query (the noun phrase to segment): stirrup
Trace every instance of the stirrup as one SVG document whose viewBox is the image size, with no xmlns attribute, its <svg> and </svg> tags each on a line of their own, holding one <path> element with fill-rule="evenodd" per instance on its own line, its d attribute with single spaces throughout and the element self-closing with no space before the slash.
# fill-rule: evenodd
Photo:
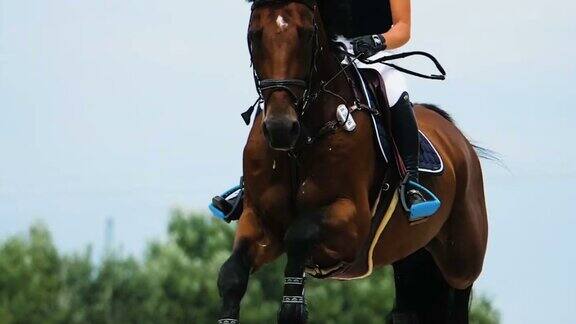
<svg viewBox="0 0 576 324">
<path fill-rule="evenodd" d="M 400 187 L 400 196 L 402 205 L 406 212 L 409 212 L 409 221 L 414 222 L 431 216 L 437 212 L 441 206 L 441 202 L 432 192 L 421 185 L 413 181 L 406 181 Z M 407 197 L 409 193 L 414 190 L 421 194 L 424 201 L 410 206 L 408 206 Z"/>
<path fill-rule="evenodd" d="M 240 184 L 230 189 L 219 196 L 217 196 L 212 199 L 212 203 L 208 206 L 213 216 L 229 223 L 233 221 L 239 220 L 240 217 L 243 211 L 243 207 L 244 187 L 243 180 L 241 177 Z"/>
</svg>

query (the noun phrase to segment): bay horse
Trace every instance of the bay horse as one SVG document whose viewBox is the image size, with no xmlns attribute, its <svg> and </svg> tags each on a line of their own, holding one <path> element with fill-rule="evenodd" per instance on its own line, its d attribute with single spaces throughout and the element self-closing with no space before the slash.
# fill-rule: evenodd
<svg viewBox="0 0 576 324">
<path fill-rule="evenodd" d="M 420 224 L 409 223 L 405 210 L 397 203 L 397 188 L 401 181 L 393 163 L 386 163 L 377 153 L 370 110 L 360 108 L 353 112 L 356 128 L 346 132 L 340 123 L 334 123 L 336 107 L 343 104 L 352 108 L 357 97 L 351 80 L 334 51 L 320 15 L 321 6 L 327 3 L 310 0 L 257 0 L 253 3 L 248 32 L 249 45 L 257 86 L 263 102 L 262 112 L 255 117 L 243 154 L 245 192 L 243 209 L 236 232 L 232 255 L 221 267 L 218 282 L 222 303 L 219 324 L 239 323 L 240 303 L 246 291 L 250 274 L 285 253 L 287 257 L 284 294 L 277 322 L 295 324 L 308 322 L 304 291 L 306 272 L 322 278 L 351 279 L 368 276 L 373 268 L 394 265 L 396 299 L 394 311 L 387 317 L 390 323 L 467 323 L 471 288 L 481 272 L 487 243 L 487 220 L 481 167 L 476 150 L 444 111 L 431 105 L 416 105 L 414 109 L 419 127 L 434 144 L 444 163 L 444 171 L 437 176 L 423 175 L 421 181 L 441 198 L 442 206 L 436 214 Z M 369 269 L 358 274 L 349 269 L 363 254 Z M 386 218 L 376 230 L 372 224 L 376 217 Z M 379 200 L 384 201 L 389 209 L 374 209 Z"/>
</svg>

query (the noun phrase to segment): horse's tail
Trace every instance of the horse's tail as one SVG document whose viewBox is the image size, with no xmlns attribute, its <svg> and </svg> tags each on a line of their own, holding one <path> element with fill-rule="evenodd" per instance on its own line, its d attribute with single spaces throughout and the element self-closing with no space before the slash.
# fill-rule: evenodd
<svg viewBox="0 0 576 324">
<path fill-rule="evenodd" d="M 479 145 L 474 143 L 468 138 L 471 144 L 479 158 L 485 159 L 496 163 L 506 168 L 505 164 L 500 154 L 497 152 L 488 148 Z M 448 112 L 441 108 L 436 105 L 423 103 L 424 104 L 417 104 L 435 112 L 456 126 L 456 124 L 452 116 Z"/>
<path fill-rule="evenodd" d="M 480 158 L 495 162 L 496 163 L 504 167 L 505 167 L 505 165 L 502 158 L 500 154 L 490 149 L 480 146 L 476 144 L 472 144 L 473 147 L 475 151 Z"/>
</svg>

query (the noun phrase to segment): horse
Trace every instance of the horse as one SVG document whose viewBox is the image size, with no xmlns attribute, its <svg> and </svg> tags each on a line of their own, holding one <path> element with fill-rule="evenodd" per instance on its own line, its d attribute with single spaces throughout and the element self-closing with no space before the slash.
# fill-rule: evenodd
<svg viewBox="0 0 576 324">
<path fill-rule="evenodd" d="M 257 86 L 264 108 L 254 119 L 243 154 L 243 168 L 245 189 L 242 214 L 238 222 L 232 253 L 219 271 L 218 286 L 222 302 L 219 323 L 239 323 L 241 301 L 246 291 L 250 274 L 286 253 L 284 296 L 278 316 L 278 323 L 306 323 L 308 314 L 304 293 L 306 272 L 321 278 L 351 279 L 365 277 L 378 267 L 393 265 L 396 295 L 394 311 L 387 317 L 390 323 L 467 323 L 472 286 L 481 273 L 487 242 L 488 224 L 479 154 L 445 111 L 432 105 L 414 105 L 419 128 L 432 142 L 443 159 L 443 172 L 438 175 L 423 175 L 421 181 L 443 201 L 439 211 L 424 222 L 415 224 L 408 221 L 405 211 L 398 202 L 397 188 L 401 181 L 394 163 L 384 161 L 378 153 L 372 122 L 373 111 L 355 102 L 358 97 L 354 81 L 334 47 L 323 23 L 320 11 L 327 1 L 301 0 L 255 0 L 253 4 L 249 22 L 248 41 Z M 334 121 L 335 109 L 341 105 L 348 107 L 356 125 L 352 131 L 343 129 L 343 123 Z M 350 266 L 358 260 L 361 253 L 368 266 L 358 274 Z M 381 219 L 378 229 L 373 226 L 375 217 Z M 383 203 L 386 208 L 375 208 Z"/>
</svg>

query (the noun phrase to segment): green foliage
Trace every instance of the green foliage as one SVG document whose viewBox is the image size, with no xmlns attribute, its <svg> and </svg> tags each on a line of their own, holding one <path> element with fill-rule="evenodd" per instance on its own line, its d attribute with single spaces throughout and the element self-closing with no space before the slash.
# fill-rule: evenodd
<svg viewBox="0 0 576 324">
<path fill-rule="evenodd" d="M 0 246 L 0 323 L 214 323 L 218 313 L 220 301 L 216 285 L 219 268 L 229 255 L 234 233 L 230 226 L 198 215 L 186 215 L 176 210 L 168 227 L 168 241 L 150 243 L 141 261 L 112 252 L 97 264 L 93 264 L 90 248 L 79 254 L 69 255 L 59 254 L 45 226 L 38 224 L 31 227 L 27 236 L 7 239 Z M 323 281 L 310 279 L 307 289 L 311 323 L 365 323 L 374 324 L 385 323 L 385 315 L 392 309 L 394 292 L 391 269 L 382 269 L 367 279 L 351 282 Z M 282 293 L 282 276 L 285 259 L 280 259 L 252 276 L 248 291 L 242 305 L 242 319 L 244 323 L 274 323 Z M 480 324 L 499 323 L 499 315 L 487 299 L 479 298 L 473 303 L 471 323 Z"/>
<path fill-rule="evenodd" d="M 28 239 L 14 238 L 5 242 L 0 248 L 0 322 L 8 322 L 23 323 L 27 321 L 37 323 L 41 322 L 48 323 L 57 321 L 60 314 L 52 312 L 59 308 L 59 293 L 62 287 L 61 274 L 62 266 L 57 252 L 52 243 L 50 235 L 43 225 L 35 225 L 31 227 Z M 50 321 L 45 320 L 50 317 Z"/>
<path fill-rule="evenodd" d="M 473 299 L 471 312 L 470 319 L 470 324 L 485 324 L 500 323 L 500 313 L 495 309 L 491 303 L 486 297 L 483 296 L 477 299 Z"/>
</svg>

